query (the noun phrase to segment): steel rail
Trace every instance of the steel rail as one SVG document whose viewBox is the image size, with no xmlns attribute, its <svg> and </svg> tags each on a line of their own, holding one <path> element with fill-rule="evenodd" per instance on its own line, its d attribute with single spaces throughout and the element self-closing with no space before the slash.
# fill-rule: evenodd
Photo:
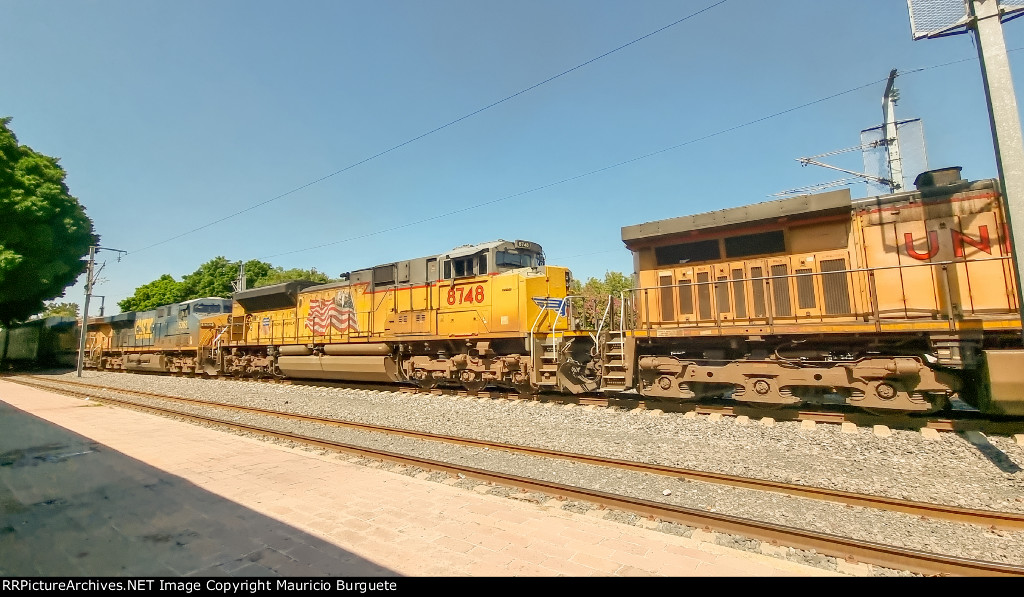
<svg viewBox="0 0 1024 597">
<path fill-rule="evenodd" d="M 589 465 L 618 468 L 640 473 L 655 474 L 751 490 L 766 491 L 787 495 L 919 516 L 927 518 L 972 524 L 1014 531 L 1024 530 L 1024 513 L 964 508 L 934 503 L 914 501 L 740 476 L 625 460 L 454 436 L 285 412 L 134 390 L 120 389 L 89 383 L 61 380 L 44 380 L 49 383 L 66 384 L 209 407 L 222 408 L 262 415 L 407 437 L 420 440 L 434 441 L 470 447 L 498 450 L 544 458 L 555 458 Z"/>
<path fill-rule="evenodd" d="M 172 416 L 295 442 L 330 450 L 336 450 L 466 477 L 472 479 L 591 502 L 697 528 L 740 535 L 756 540 L 782 544 L 795 548 L 809 550 L 839 558 L 926 575 L 950 576 L 1024 576 L 1024 567 L 931 553 L 779 525 L 640 499 L 616 495 L 605 492 L 485 470 L 295 434 L 266 429 L 241 423 L 179 412 L 174 410 L 107 397 L 99 397 L 69 389 L 59 391 Z"/>
<path fill-rule="evenodd" d="M 668 401 L 637 395 L 612 397 L 599 393 L 582 393 L 573 395 L 541 394 L 543 400 L 563 404 L 593 405 L 602 407 L 615 406 L 622 408 L 657 409 L 663 412 L 709 414 L 719 413 L 725 416 L 770 417 L 775 420 L 790 421 L 810 420 L 829 423 L 853 422 L 859 426 L 886 424 L 894 428 L 915 430 L 927 427 L 937 430 L 960 432 L 972 430 L 1005 435 L 1024 432 L 1024 416 L 989 415 L 981 419 L 975 411 L 942 411 L 931 417 L 913 416 L 897 411 L 885 414 L 870 413 L 862 410 L 820 411 L 806 411 L 806 405 L 755 406 L 751 404 L 725 405 L 683 401 Z M 409 393 L 423 395 L 444 395 L 480 398 L 537 401 L 537 396 L 523 396 L 512 390 L 481 390 L 477 392 L 454 388 L 440 388 L 424 389 L 413 386 L 397 384 L 274 378 L 238 378 L 230 376 L 194 376 L 208 379 L 318 387 L 324 387 Z M 187 377 L 169 372 L 133 372 L 132 375 L 154 375 L 164 377 Z M 0 378 L 12 377 L 12 374 L 0 374 Z M 126 373 L 123 371 L 105 371 L 109 373 Z"/>
</svg>

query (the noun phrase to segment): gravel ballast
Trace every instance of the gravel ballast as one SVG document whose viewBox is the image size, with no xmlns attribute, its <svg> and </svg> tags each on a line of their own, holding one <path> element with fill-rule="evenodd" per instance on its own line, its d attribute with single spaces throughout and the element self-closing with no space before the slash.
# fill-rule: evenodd
<svg viewBox="0 0 1024 597">
<path fill-rule="evenodd" d="M 772 480 L 979 509 L 1024 512 L 1024 449 L 1009 438 L 996 436 L 979 445 L 951 432 L 930 441 L 917 432 L 897 430 L 882 438 L 867 428 L 842 434 L 838 425 L 817 425 L 807 430 L 798 422 L 780 422 L 768 427 L 753 421 L 741 426 L 733 418 L 686 417 L 680 413 L 579 406 L 540 402 L 267 383 L 122 374 L 85 371 L 81 381 L 122 388 L 472 438 Z M 731 487 L 483 449 L 470 448 L 257 415 L 232 415 L 232 420 L 358 445 L 672 504 L 930 552 L 1019 565 L 1024 564 L 1024 532 L 1011 532 Z M 757 550 L 756 542 L 720 534 L 713 541 L 727 546 Z M 792 552 L 782 557 L 814 559 L 823 567 L 835 569 L 835 560 L 820 555 Z M 224 417 L 224 410 L 174 405 L 174 409 Z M 641 524 L 633 514 L 609 511 L 605 517 L 629 524 Z M 80 380 L 73 373 L 52 377 Z"/>
</svg>

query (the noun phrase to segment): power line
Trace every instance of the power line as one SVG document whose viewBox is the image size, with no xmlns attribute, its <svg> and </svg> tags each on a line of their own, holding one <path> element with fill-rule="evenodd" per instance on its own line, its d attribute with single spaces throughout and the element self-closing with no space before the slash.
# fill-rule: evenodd
<svg viewBox="0 0 1024 597">
<path fill-rule="evenodd" d="M 293 194 L 378 158 L 472 117 L 571 73 L 619 51 L 664 31 L 723 4 L 729 0 L 720 0 L 715 3 L 653 31 L 579 64 L 537 83 L 458 118 L 380 152 L 372 155 L 338 170 L 276 196 L 203 225 L 166 239 L 146 246 L 133 252 L 138 253 L 167 243 L 241 215 Z"/>
<path fill-rule="evenodd" d="M 866 88 L 887 81 L 887 77 L 840 92 L 737 125 L 622 161 L 525 190 L 471 206 L 465 207 L 404 224 L 339 240 L 308 247 L 261 257 L 258 259 L 266 259 L 303 252 L 376 236 L 488 206 L 587 177 L 671 151 L 744 128 Z"/>
<path fill-rule="evenodd" d="M 671 146 L 593 170 L 475 205 L 454 210 L 441 214 L 395 226 L 335 241 L 320 244 L 300 249 L 278 253 L 258 258 L 267 259 L 309 251 L 363 239 L 400 230 L 439 219 L 485 207 L 573 181 L 616 168 L 735 131 L 805 108 L 885 82 L 888 78 L 882 78 L 855 87 L 759 118 Z M 976 61 L 976 56 L 943 63 L 899 72 L 900 76 L 917 73 L 967 62 Z M 1007 52 L 1023 51 L 1024 48 L 1015 48 Z"/>
</svg>

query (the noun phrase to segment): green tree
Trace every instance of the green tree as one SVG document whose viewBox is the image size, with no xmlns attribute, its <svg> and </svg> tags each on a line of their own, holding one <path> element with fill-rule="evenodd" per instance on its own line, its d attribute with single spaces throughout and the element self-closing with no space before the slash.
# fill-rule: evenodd
<svg viewBox="0 0 1024 597">
<path fill-rule="evenodd" d="M 239 262 L 229 260 L 221 255 L 199 266 L 194 272 L 184 276 L 180 282 L 168 274 L 137 288 L 133 295 L 119 302 L 118 305 L 123 312 L 150 310 L 160 306 L 205 297 L 229 297 L 234 292 L 233 283 L 238 277 Z M 274 268 L 268 263 L 255 260 L 245 261 L 246 283 L 248 288 L 253 288 L 259 285 L 256 281 L 264 279 L 280 268 Z"/>
<path fill-rule="evenodd" d="M 158 279 L 137 288 L 132 296 L 117 303 L 122 312 L 151 310 L 157 307 L 182 301 L 185 293 L 185 288 L 169 274 L 164 274 Z"/>
<path fill-rule="evenodd" d="M 631 277 L 619 272 L 606 271 L 603 281 L 591 276 L 584 284 L 574 278 L 571 285 L 570 293 L 578 297 L 572 300 L 573 312 L 577 329 L 596 329 L 607 312 L 609 319 L 613 319 L 617 323 L 622 307 L 622 292 L 630 290 L 633 286 Z M 611 300 L 611 310 L 607 309 Z M 605 326 L 610 325 L 606 319 Z"/>
<path fill-rule="evenodd" d="M 69 317 L 79 317 L 79 305 L 75 303 L 70 303 L 66 302 L 62 303 L 51 302 L 46 304 L 46 310 L 40 314 L 41 318 L 56 316 Z"/>
<path fill-rule="evenodd" d="M 56 159 L 36 152 L 26 145 L 20 145 L 14 133 L 8 127 L 11 117 L 0 118 L 0 322 L 7 325 L 43 311 L 45 301 L 61 296 L 65 289 L 74 283 L 86 266 L 82 258 L 87 255 L 90 246 L 98 243 L 99 237 L 93 233 L 93 224 L 76 198 L 71 196 L 65 182 L 65 172 Z"/>
<path fill-rule="evenodd" d="M 275 267 L 269 271 L 266 275 L 256 280 L 252 287 L 261 287 L 296 280 L 307 280 L 322 283 L 326 283 L 332 281 L 327 275 L 316 270 L 315 268 L 307 270 L 296 268 L 286 270 L 280 267 Z"/>
<path fill-rule="evenodd" d="M 183 277 L 184 297 L 180 300 L 190 300 L 195 298 L 212 297 L 229 297 L 234 291 L 233 283 L 238 278 L 239 262 L 228 261 L 225 257 L 219 256 L 201 265 L 195 272 Z M 256 260 L 245 261 L 246 288 L 255 288 L 257 280 L 265 277 L 274 269 L 271 264 Z"/>
</svg>

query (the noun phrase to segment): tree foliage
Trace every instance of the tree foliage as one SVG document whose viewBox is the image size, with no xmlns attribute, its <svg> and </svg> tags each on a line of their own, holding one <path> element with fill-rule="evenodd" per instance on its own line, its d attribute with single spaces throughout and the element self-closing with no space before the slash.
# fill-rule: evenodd
<svg viewBox="0 0 1024 597">
<path fill-rule="evenodd" d="M 316 270 L 315 268 L 307 270 L 297 268 L 287 269 L 277 267 L 272 269 L 265 275 L 261 278 L 257 279 L 253 287 L 259 287 L 271 285 L 294 280 L 307 280 L 322 283 L 326 283 L 332 280 L 325 274 Z"/>
<path fill-rule="evenodd" d="M 621 299 L 623 291 L 628 291 L 633 285 L 631 277 L 620 272 L 607 271 L 603 280 L 591 277 L 584 283 L 574 279 L 571 284 L 570 293 L 578 297 L 572 300 L 573 312 L 575 318 L 576 326 L 581 329 L 596 329 L 607 311 L 609 318 L 618 318 L 622 307 Z M 613 307 L 608 310 L 609 299 Z"/>
<path fill-rule="evenodd" d="M 183 295 L 182 301 L 205 297 L 228 297 L 234 292 L 233 283 L 238 278 L 239 264 L 228 260 L 221 255 L 201 265 L 195 272 L 182 277 Z M 260 277 L 265 275 L 272 268 L 270 264 L 256 260 L 245 261 L 246 286 L 250 287 Z"/>
<path fill-rule="evenodd" d="M 22 320 L 43 310 L 45 301 L 61 296 L 66 288 L 74 283 L 86 266 L 82 258 L 87 255 L 90 246 L 98 243 L 99 237 L 93 233 L 93 224 L 76 198 L 71 195 L 64 181 L 66 174 L 56 159 L 39 153 L 20 143 L 8 127 L 11 117 L 0 118 L 0 323 L 7 324 Z"/>
<path fill-rule="evenodd" d="M 69 317 L 79 317 L 79 305 L 75 303 L 64 302 L 60 303 L 52 302 L 46 304 L 46 308 L 44 312 L 40 314 L 41 318 L 56 316 Z"/>
<path fill-rule="evenodd" d="M 232 283 L 238 278 L 239 262 L 230 261 L 221 255 L 199 266 L 197 270 L 177 281 L 169 274 L 164 274 L 158 279 L 137 288 L 133 295 L 119 302 L 118 305 L 123 312 L 151 310 L 159 306 L 205 297 L 230 297 L 234 290 Z M 254 288 L 299 279 L 326 282 L 330 281 L 327 275 L 315 270 L 290 269 L 286 270 L 258 260 L 245 261 L 246 288 Z"/>
<path fill-rule="evenodd" d="M 133 295 L 119 302 L 118 305 L 123 312 L 134 311 L 143 311 L 153 309 L 159 306 L 179 302 L 184 299 L 184 287 L 169 274 L 163 274 L 158 279 L 138 287 Z"/>
</svg>

